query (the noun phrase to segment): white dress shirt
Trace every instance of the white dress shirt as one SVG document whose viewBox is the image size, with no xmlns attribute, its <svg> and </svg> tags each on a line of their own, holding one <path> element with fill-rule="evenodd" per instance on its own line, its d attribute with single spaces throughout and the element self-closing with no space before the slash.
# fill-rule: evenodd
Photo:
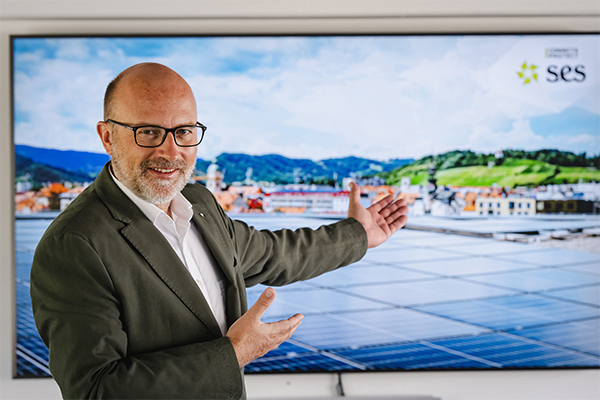
<svg viewBox="0 0 600 400">
<path fill-rule="evenodd" d="M 224 277 L 204 239 L 195 224 L 191 223 L 193 212 L 191 203 L 180 193 L 171 201 L 170 208 L 173 219 L 155 205 L 145 201 L 137 196 L 117 179 L 110 171 L 111 175 L 119 188 L 132 200 L 163 235 L 186 267 L 207 301 L 217 321 L 223 335 L 227 333 L 227 325 L 225 311 L 225 298 Z"/>
</svg>

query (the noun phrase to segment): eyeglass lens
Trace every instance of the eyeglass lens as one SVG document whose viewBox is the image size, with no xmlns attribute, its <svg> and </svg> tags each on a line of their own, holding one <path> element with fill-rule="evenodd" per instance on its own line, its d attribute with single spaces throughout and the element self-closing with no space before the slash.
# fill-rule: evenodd
<svg viewBox="0 0 600 400">
<path fill-rule="evenodd" d="M 146 146 L 150 147 L 159 146 L 164 140 L 167 133 L 166 129 L 149 125 L 148 127 L 138 127 L 135 132 L 136 138 L 136 143 L 141 146 Z M 198 126 L 184 126 L 176 129 L 174 135 L 176 144 L 183 146 L 193 146 L 199 144 L 198 135 Z"/>
</svg>

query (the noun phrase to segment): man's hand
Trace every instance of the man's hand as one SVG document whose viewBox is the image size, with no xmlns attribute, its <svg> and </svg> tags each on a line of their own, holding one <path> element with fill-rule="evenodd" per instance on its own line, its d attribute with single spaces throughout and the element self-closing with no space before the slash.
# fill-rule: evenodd
<svg viewBox="0 0 600 400">
<path fill-rule="evenodd" d="M 368 243 L 368 248 L 373 248 L 383 243 L 394 233 L 406 224 L 408 208 L 404 199 L 394 201 L 391 194 L 368 208 L 364 208 L 360 202 L 360 191 L 359 186 L 352 182 L 350 188 L 351 190 L 348 216 L 358 220 L 363 226 L 367 233 Z"/>
<path fill-rule="evenodd" d="M 241 317 L 230 327 L 227 334 L 234 348 L 240 367 L 244 366 L 257 358 L 278 347 L 281 343 L 290 338 L 299 325 L 304 316 L 301 314 L 296 314 L 288 319 L 270 323 L 265 323 L 261 322 L 261 318 L 264 313 L 273 302 L 275 297 L 275 290 L 272 288 L 267 288 L 261 295 L 255 304 Z"/>
</svg>

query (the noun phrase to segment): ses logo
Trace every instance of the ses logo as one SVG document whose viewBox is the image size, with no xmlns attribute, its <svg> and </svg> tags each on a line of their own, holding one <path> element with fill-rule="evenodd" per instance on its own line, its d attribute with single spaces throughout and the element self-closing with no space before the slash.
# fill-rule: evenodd
<svg viewBox="0 0 600 400">
<path fill-rule="evenodd" d="M 545 80 L 550 83 L 565 82 L 582 82 L 586 80 L 585 66 L 572 60 L 578 58 L 578 48 L 549 48 L 545 50 L 546 58 L 558 59 L 554 63 L 547 65 L 545 73 Z M 537 65 L 524 62 L 517 74 L 519 78 L 523 80 L 524 85 L 534 82 L 538 82 L 539 76 L 541 72 L 537 71 L 541 68 Z M 568 59 L 563 61 L 560 59 Z"/>
</svg>

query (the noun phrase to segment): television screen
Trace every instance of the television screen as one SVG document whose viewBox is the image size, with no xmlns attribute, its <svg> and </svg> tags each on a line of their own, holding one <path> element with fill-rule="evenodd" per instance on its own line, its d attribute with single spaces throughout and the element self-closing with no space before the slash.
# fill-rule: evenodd
<svg viewBox="0 0 600 400">
<path fill-rule="evenodd" d="M 406 199 L 410 208 L 408 224 L 383 245 L 369 251 L 360 262 L 316 278 L 276 289 L 279 294 L 263 321 L 277 320 L 301 311 L 306 318 L 291 339 L 246 367 L 247 373 L 350 371 L 493 369 L 600 367 L 600 35 L 594 34 L 509 35 L 188 37 L 12 37 L 13 118 L 15 154 L 16 377 L 49 376 L 48 353 L 35 328 L 29 295 L 29 275 L 35 246 L 50 223 L 94 179 L 108 159 L 95 132 L 96 122 L 103 119 L 102 100 L 106 86 L 120 71 L 138 62 L 155 61 L 173 68 L 189 82 L 197 99 L 199 121 L 209 127 L 198 151 L 193 181 L 210 189 L 228 215 L 262 229 L 317 227 L 345 217 L 348 207 L 348 183 L 354 181 L 361 187 L 361 201 L 367 206 L 389 194 Z M 249 307 L 265 288 L 260 286 L 247 288 Z"/>
</svg>

